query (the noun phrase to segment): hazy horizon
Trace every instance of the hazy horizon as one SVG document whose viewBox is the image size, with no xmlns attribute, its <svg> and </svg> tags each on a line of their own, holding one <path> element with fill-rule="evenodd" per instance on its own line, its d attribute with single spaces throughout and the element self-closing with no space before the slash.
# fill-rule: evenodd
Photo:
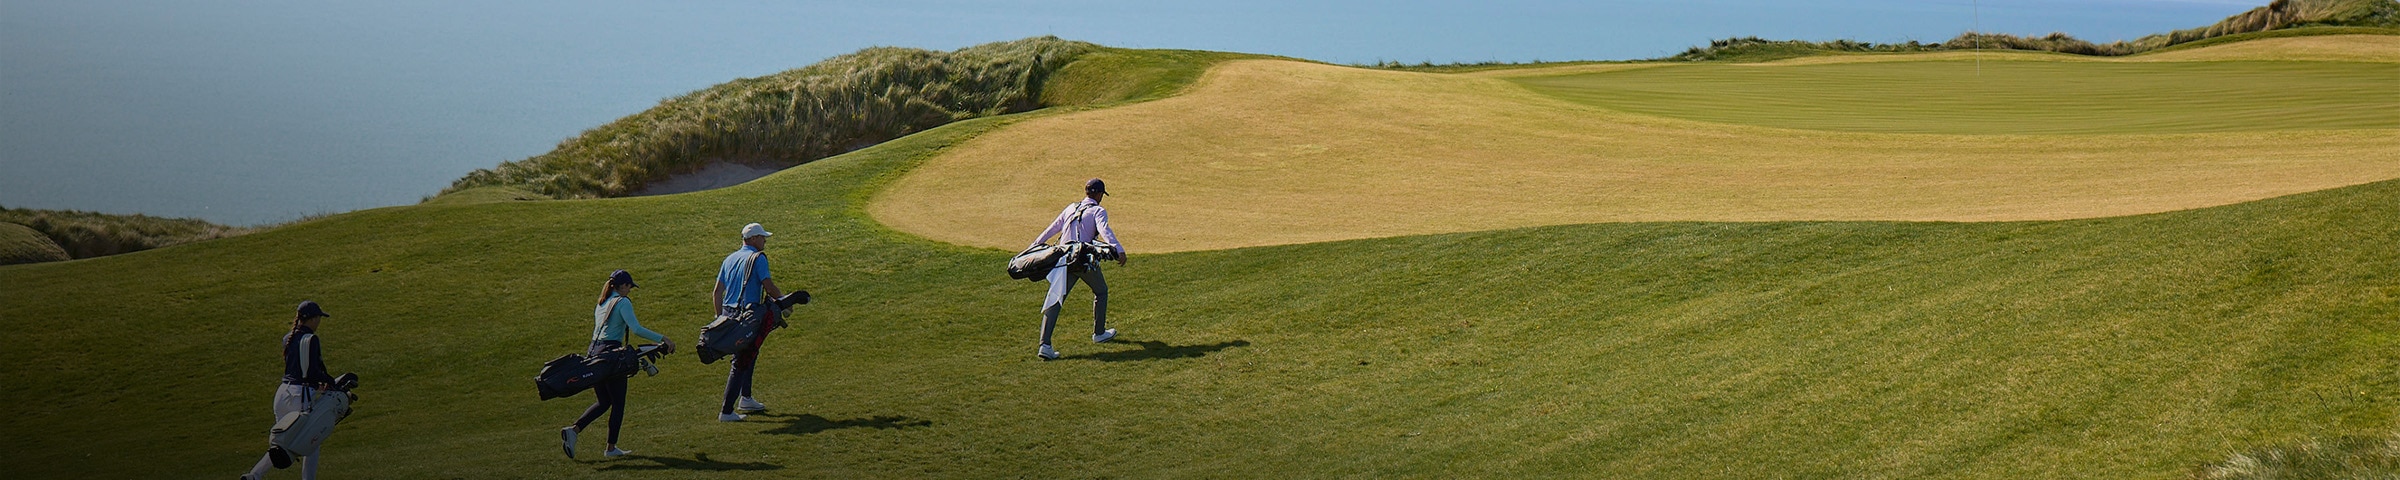
<svg viewBox="0 0 2400 480">
<path fill-rule="evenodd" d="M 1204 49 L 1282 55 L 1337 63 L 1613 60 L 1659 57 L 1726 36 L 1888 42 L 1945 40 L 1969 29 L 2032 35 L 2063 31 L 2099 43 L 2203 25 L 2266 3 L 2234 1 L 2116 0 L 2091 1 L 1779 2 L 1748 0 L 1677 2 L 1270 2 L 1241 0 L 1186 4 L 1126 4 L 1121 2 L 937 1 L 860 3 L 711 2 L 691 5 L 633 1 L 482 3 L 449 0 L 409 3 L 246 1 L 194 3 L 147 0 L 13 1 L 0 5 L 0 145 L 0 205 L 202 218 L 237 225 L 268 223 L 307 215 L 413 203 L 472 170 L 543 153 L 562 139 L 677 95 L 733 79 L 770 74 L 875 45 L 942 49 L 1046 35 L 1119 47 Z"/>
</svg>

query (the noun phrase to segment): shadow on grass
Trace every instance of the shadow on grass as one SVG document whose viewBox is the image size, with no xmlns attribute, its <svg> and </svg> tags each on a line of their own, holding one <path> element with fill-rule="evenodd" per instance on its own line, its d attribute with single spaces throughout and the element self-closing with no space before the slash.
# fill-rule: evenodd
<svg viewBox="0 0 2400 480">
<path fill-rule="evenodd" d="M 1246 346 L 1251 343 L 1244 340 L 1234 340 L 1215 344 L 1175 346 L 1159 341 L 1148 341 L 1129 342 L 1142 348 L 1138 349 L 1114 351 L 1066 356 L 1061 359 L 1092 360 L 1106 362 L 1139 361 L 1190 358 L 1197 358 L 1230 348 Z"/>
<path fill-rule="evenodd" d="M 622 458 L 619 462 L 654 462 L 655 464 L 641 464 L 617 463 L 604 466 L 597 469 L 601 471 L 622 470 L 675 470 L 698 471 L 754 471 L 781 470 L 783 466 L 761 462 L 751 462 L 741 463 L 716 461 L 709 459 L 706 453 L 696 453 L 692 459 L 643 455 L 629 455 Z"/>
<path fill-rule="evenodd" d="M 852 428 L 901 429 L 932 426 L 933 422 L 902 416 L 885 415 L 870 417 L 835 420 L 812 414 L 803 414 L 798 416 L 766 415 L 770 418 L 788 418 L 783 426 L 764 431 L 763 433 L 792 435 L 807 435 L 832 430 Z"/>
</svg>

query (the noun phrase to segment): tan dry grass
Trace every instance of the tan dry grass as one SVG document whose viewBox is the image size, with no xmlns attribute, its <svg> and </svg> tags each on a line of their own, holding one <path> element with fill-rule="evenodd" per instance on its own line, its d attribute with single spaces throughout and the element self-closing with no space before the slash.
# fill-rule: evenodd
<svg viewBox="0 0 2400 480">
<path fill-rule="evenodd" d="M 1149 103 L 1033 119 L 974 139 L 928 161 L 873 201 L 868 213 L 891 227 L 945 242 L 1008 249 L 1021 248 L 1089 176 L 1109 178 L 1117 227 L 1135 251 L 1181 251 L 1596 222 L 1830 220 L 2002 221 L 2118 216 L 2225 204 L 2399 177 L 2400 132 L 2382 130 L 2090 136 L 1907 135 L 1804 131 L 1704 123 L 1620 113 L 1554 100 L 1497 79 L 1370 70 L 1285 61 L 1257 60 L 1224 63 L 1183 95 Z"/>
<path fill-rule="evenodd" d="M 2386 35 L 2326 35 L 2317 36 L 2272 38 L 2244 41 L 2193 49 L 2172 51 L 2124 58 L 2128 61 L 2215 61 L 2238 60 L 2379 62 L 2400 62 L 2400 36 Z"/>
</svg>

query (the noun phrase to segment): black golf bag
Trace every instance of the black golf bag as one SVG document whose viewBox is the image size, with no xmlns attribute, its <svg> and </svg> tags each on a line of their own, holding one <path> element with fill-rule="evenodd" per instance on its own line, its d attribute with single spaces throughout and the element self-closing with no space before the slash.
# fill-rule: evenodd
<svg viewBox="0 0 2400 480">
<path fill-rule="evenodd" d="M 726 356 L 734 355 L 746 349 L 755 342 L 763 323 L 769 321 L 767 312 L 760 307 L 771 307 L 775 309 L 775 321 L 781 322 L 782 318 L 789 317 L 791 306 L 808 303 L 811 297 L 807 291 L 796 291 L 760 304 L 728 309 L 727 313 L 719 316 L 703 328 L 694 350 L 704 364 L 711 364 Z"/>
<path fill-rule="evenodd" d="M 1030 281 L 1041 281 L 1065 254 L 1060 249 L 1046 244 L 1033 246 L 1011 259 L 1007 264 L 1006 272 L 1011 279 L 1022 279 Z"/>
<path fill-rule="evenodd" d="M 572 396 L 589 389 L 607 379 L 632 377 L 635 372 L 648 371 L 655 376 L 655 345 L 643 345 L 638 347 L 623 347 L 607 350 L 591 356 L 576 354 L 564 355 L 546 363 L 535 379 L 541 400 Z"/>
<path fill-rule="evenodd" d="M 271 428 L 269 436 L 269 457 L 275 468 L 288 468 L 293 457 L 303 457 L 316 455 L 321 445 L 333 431 L 336 424 L 351 413 L 350 405 L 358 398 L 351 391 L 357 385 L 357 376 L 353 373 L 346 373 L 335 378 L 335 383 L 315 398 L 306 410 L 286 414 Z"/>
</svg>

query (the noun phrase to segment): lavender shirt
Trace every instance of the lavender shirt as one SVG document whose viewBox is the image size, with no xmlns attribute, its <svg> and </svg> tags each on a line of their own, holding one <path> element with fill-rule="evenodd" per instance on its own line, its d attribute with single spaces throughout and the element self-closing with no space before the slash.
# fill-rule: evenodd
<svg viewBox="0 0 2400 480">
<path fill-rule="evenodd" d="M 1110 225 L 1107 211 L 1094 200 L 1087 198 L 1079 202 L 1067 206 L 1028 248 L 1044 243 L 1054 235 L 1061 235 L 1061 242 L 1081 242 L 1090 243 L 1095 236 L 1106 240 L 1106 243 L 1115 244 L 1117 252 L 1125 252 L 1124 248 L 1115 235 Z M 1088 205 L 1089 209 L 1080 219 L 1070 222 L 1075 216 L 1075 211 Z"/>
</svg>

